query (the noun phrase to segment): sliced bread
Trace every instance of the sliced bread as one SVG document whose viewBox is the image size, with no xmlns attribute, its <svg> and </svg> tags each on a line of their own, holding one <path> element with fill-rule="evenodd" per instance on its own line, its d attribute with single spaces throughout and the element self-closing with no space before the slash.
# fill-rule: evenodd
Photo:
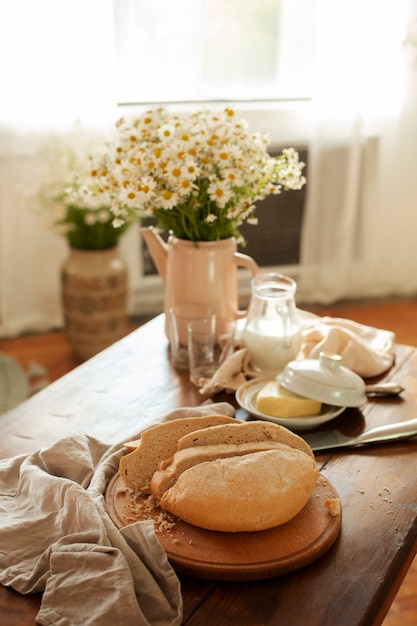
<svg viewBox="0 0 417 626">
<path fill-rule="evenodd" d="M 186 448 L 176 452 L 170 460 L 170 464 L 164 469 L 160 469 L 155 472 L 150 482 L 150 489 L 152 493 L 156 498 L 160 499 L 165 491 L 174 485 L 181 473 L 194 466 L 200 463 L 235 456 L 242 456 L 246 454 L 273 449 L 277 450 L 287 448 L 282 443 L 266 441 L 237 444 L 220 444 L 204 446 L 197 446 L 190 448 Z"/>
<path fill-rule="evenodd" d="M 302 451 L 313 459 L 315 459 L 314 455 L 309 445 L 299 436 L 285 428 L 275 423 L 259 420 L 248 422 L 239 422 L 233 419 L 233 422 L 228 424 L 211 426 L 195 432 L 191 432 L 184 435 L 179 439 L 177 449 L 180 450 L 196 446 L 201 446 L 221 444 L 241 444 L 259 441 L 273 441 L 285 444 Z"/>
<path fill-rule="evenodd" d="M 216 425 L 223 425 L 234 423 L 236 419 L 222 415 L 210 415 L 212 416 L 190 417 L 177 419 L 160 424 L 143 432 L 138 447 L 121 458 L 119 466 L 119 473 L 125 485 L 137 492 L 150 493 L 149 486 L 150 480 L 162 460 L 172 457 L 177 448 L 178 440 L 183 436 L 193 431 Z"/>
</svg>

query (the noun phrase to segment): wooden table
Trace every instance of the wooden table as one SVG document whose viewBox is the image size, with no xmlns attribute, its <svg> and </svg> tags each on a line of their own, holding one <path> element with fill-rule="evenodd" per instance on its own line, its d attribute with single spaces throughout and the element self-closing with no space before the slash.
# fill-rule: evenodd
<svg viewBox="0 0 417 626">
<path fill-rule="evenodd" d="M 322 473 L 338 491 L 343 505 L 343 520 L 341 534 L 329 551 L 313 564 L 290 574 L 262 581 L 246 582 L 221 582 L 181 577 L 184 602 L 184 623 L 188 625 L 238 624 L 263 625 L 290 624 L 294 626 L 333 624 L 344 626 L 381 623 L 416 552 L 417 522 L 417 440 L 398 443 L 384 444 L 318 455 L 317 460 Z M 82 365 L 0 418 L 0 456 L 5 457 L 37 450 L 72 432 L 88 433 L 108 443 L 121 441 L 144 427 L 155 418 L 175 408 L 200 404 L 203 398 L 188 381 L 186 372 L 177 372 L 169 362 L 167 341 L 163 329 L 163 316 L 159 316 L 113 346 Z M 403 383 L 405 390 L 400 399 L 371 399 L 363 410 L 348 410 L 336 420 L 341 425 L 351 424 L 351 428 L 360 429 L 365 423 L 370 426 L 414 418 L 417 414 L 417 349 L 397 345 L 395 365 L 385 378 Z M 0 622 L 8 625 L 33 624 L 40 602 L 39 596 L 21 596 L 8 588 L 0 587 Z M 233 396 L 221 395 L 215 399 L 233 401 Z"/>
</svg>

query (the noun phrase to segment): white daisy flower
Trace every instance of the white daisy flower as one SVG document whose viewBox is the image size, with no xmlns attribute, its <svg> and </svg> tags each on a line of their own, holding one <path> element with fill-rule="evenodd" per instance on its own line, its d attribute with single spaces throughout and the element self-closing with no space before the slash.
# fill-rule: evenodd
<svg viewBox="0 0 417 626">
<path fill-rule="evenodd" d="M 169 190 L 170 189 L 165 189 L 159 197 L 158 202 L 161 208 L 166 209 L 171 209 L 176 206 L 179 202 L 179 195 L 173 191 Z"/>
<path fill-rule="evenodd" d="M 232 197 L 233 194 L 227 182 L 223 180 L 213 180 L 210 184 L 207 190 L 211 200 L 217 204 L 222 209 Z"/>
</svg>

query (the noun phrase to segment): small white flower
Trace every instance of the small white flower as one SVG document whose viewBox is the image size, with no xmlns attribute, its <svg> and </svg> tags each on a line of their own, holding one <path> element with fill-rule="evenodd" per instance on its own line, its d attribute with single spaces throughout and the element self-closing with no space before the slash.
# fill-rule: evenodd
<svg viewBox="0 0 417 626">
<path fill-rule="evenodd" d="M 177 184 L 180 179 L 184 177 L 183 170 L 183 164 L 176 162 L 169 162 L 166 168 L 166 173 L 169 183 L 173 185 Z"/>
<path fill-rule="evenodd" d="M 216 203 L 222 209 L 232 197 L 233 194 L 227 182 L 223 180 L 216 180 L 211 182 L 208 188 L 208 193 L 212 201 Z"/>
<path fill-rule="evenodd" d="M 237 169 L 229 168 L 222 170 L 222 175 L 228 182 L 231 186 L 238 186 L 242 185 L 244 181 L 244 177 L 242 172 Z"/>
<path fill-rule="evenodd" d="M 171 209 L 176 206 L 179 202 L 179 198 L 178 194 L 166 188 L 159 197 L 158 202 L 161 208 L 166 209 Z"/>
<path fill-rule="evenodd" d="M 198 191 L 198 186 L 192 182 L 189 178 L 185 177 L 181 177 L 174 185 L 175 191 L 177 191 L 180 196 L 185 197 L 190 195 L 193 190 Z"/>
<path fill-rule="evenodd" d="M 189 157 L 185 161 L 182 170 L 182 175 L 190 180 L 195 180 L 200 174 L 200 170 L 196 161 L 193 158 Z"/>
<path fill-rule="evenodd" d="M 175 126 L 169 123 L 168 123 L 161 125 L 161 126 L 158 131 L 158 136 L 160 140 L 164 142 L 170 140 L 174 137 L 175 133 Z"/>
</svg>

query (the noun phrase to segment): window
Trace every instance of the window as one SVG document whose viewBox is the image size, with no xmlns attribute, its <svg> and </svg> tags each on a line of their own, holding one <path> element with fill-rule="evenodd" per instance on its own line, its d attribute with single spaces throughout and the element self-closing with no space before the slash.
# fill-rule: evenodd
<svg viewBox="0 0 417 626">
<path fill-rule="evenodd" d="M 309 0 L 194 0 L 184 0 L 152 2 L 148 0 L 114 0 L 115 20 L 117 84 L 119 103 L 187 102 L 224 100 L 244 101 L 304 99 L 309 97 L 313 53 L 313 3 Z"/>
</svg>

